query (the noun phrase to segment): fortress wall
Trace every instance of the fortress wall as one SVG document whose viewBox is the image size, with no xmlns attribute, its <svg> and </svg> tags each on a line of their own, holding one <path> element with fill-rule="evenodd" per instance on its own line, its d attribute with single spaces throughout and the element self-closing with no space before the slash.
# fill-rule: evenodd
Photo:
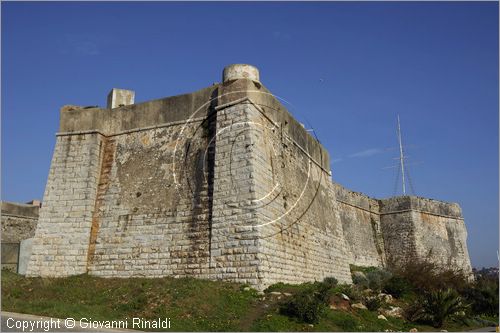
<svg viewBox="0 0 500 333">
<path fill-rule="evenodd" d="M 255 213 L 244 205 L 253 197 L 254 183 L 252 176 L 251 154 L 247 143 L 254 139 L 245 124 L 248 118 L 245 105 L 237 105 L 222 106 L 216 111 L 212 110 L 204 121 L 174 124 L 166 128 L 142 131 L 113 136 L 115 146 L 105 192 L 97 199 L 100 213 L 96 216 L 99 221 L 94 256 L 89 256 L 90 262 L 89 270 L 93 274 L 103 276 L 192 276 L 230 280 L 258 285 L 256 232 L 251 226 L 256 217 Z"/>
<path fill-rule="evenodd" d="M 289 144 L 294 146 L 303 152 L 310 156 L 311 160 L 327 173 L 329 177 L 331 174 L 329 153 L 304 127 L 304 125 L 297 121 L 289 111 L 280 103 L 279 99 L 263 86 L 254 87 L 250 82 L 247 87 L 248 91 L 245 95 L 251 100 L 253 104 L 265 110 L 264 115 L 270 123 L 278 125 L 279 129 L 278 137 L 282 138 L 285 134 L 288 139 Z"/>
<path fill-rule="evenodd" d="M 442 267 L 454 267 L 462 269 L 466 272 L 470 272 L 472 268 L 469 260 L 466 242 L 467 232 L 462 218 L 457 218 L 453 217 L 430 214 L 424 212 L 414 211 L 412 215 L 415 225 L 415 239 L 417 252 L 421 258 L 429 259 Z"/>
<path fill-rule="evenodd" d="M 255 105 L 252 100 L 248 106 L 254 126 L 253 130 L 256 134 L 257 141 L 253 143 L 254 154 L 254 177 L 257 185 L 255 205 L 259 221 L 259 240 L 258 244 L 259 270 L 262 287 L 278 282 L 297 283 L 321 279 L 332 276 L 343 282 L 351 282 L 349 267 L 349 251 L 346 244 L 335 200 L 335 194 L 329 185 L 330 181 L 329 172 L 324 170 L 321 165 L 314 163 L 303 147 L 299 146 L 288 133 L 284 123 L 275 123 L 269 119 L 280 119 L 272 116 L 274 111 L 279 114 L 280 110 L 264 107 L 260 104 Z M 316 153 L 322 151 L 317 147 Z"/>
<path fill-rule="evenodd" d="M 94 254 L 89 257 L 89 269 L 92 274 L 103 276 L 194 276 L 208 278 L 219 278 L 258 285 L 255 230 L 250 226 L 257 216 L 244 204 L 252 198 L 254 189 L 252 175 L 251 154 L 247 144 L 253 139 L 245 123 L 248 118 L 245 105 L 235 104 L 212 111 L 203 121 L 178 123 L 174 122 L 172 126 L 112 136 L 114 148 L 107 178 L 106 190 L 97 198 L 98 214 L 98 228 Z"/>
<path fill-rule="evenodd" d="M 71 136 L 58 136 L 52 160 L 39 219 L 33 242 L 32 253 L 27 272 L 27 276 L 61 276 L 85 273 L 87 269 L 88 246 L 98 182 L 102 151 L 102 136 L 98 134 L 84 134 Z"/>
<path fill-rule="evenodd" d="M 208 140 L 203 121 L 194 123 L 173 125 L 161 128 L 134 132 L 110 137 L 107 142 L 110 147 L 105 156 L 106 162 L 101 172 L 100 187 L 96 203 L 96 212 L 94 216 L 94 230 L 95 238 L 90 240 L 89 271 L 92 275 L 125 277 L 136 276 L 158 277 L 165 276 L 201 276 L 208 277 L 208 252 L 209 248 L 208 221 L 209 199 L 205 155 Z"/>
<path fill-rule="evenodd" d="M 444 268 L 455 267 L 460 268 L 467 272 L 472 271 L 466 243 L 467 234 L 459 205 L 454 203 L 448 203 L 430 199 L 407 196 L 381 200 L 381 219 L 384 238 L 389 261 L 392 265 L 417 258 L 423 260 L 429 260 Z"/>
<path fill-rule="evenodd" d="M 24 240 L 33 237 L 36 227 L 38 219 L 39 209 L 39 205 L 23 204 L 2 201 L 1 206 L 1 268 L 16 271 L 18 266 L 20 251 L 20 243 Z"/>
<path fill-rule="evenodd" d="M 391 267 L 406 262 L 411 258 L 417 258 L 417 253 L 415 239 L 415 227 L 412 219 L 412 215 L 410 211 L 407 212 L 383 215 L 381 217 L 381 228 L 384 242 L 387 265 Z"/>
<path fill-rule="evenodd" d="M 112 109 L 108 109 L 96 107 L 84 107 L 70 105 L 64 106 L 60 112 L 60 123 L 59 132 L 63 133 L 72 132 L 98 131 L 103 134 L 108 135 L 144 128 L 161 126 L 165 124 L 178 123 L 183 123 L 190 119 L 204 118 L 211 106 L 210 100 L 216 96 L 217 85 L 210 87 L 191 93 L 154 100 L 120 107 Z"/>
<path fill-rule="evenodd" d="M 332 187 L 336 194 L 336 200 L 338 204 L 341 223 L 342 223 L 344 234 L 352 256 L 350 263 L 359 266 L 368 266 L 383 267 L 386 263 L 384 242 L 383 238 L 379 212 L 379 205 L 378 200 L 369 197 L 360 193 L 351 191 L 336 183 L 332 183 Z"/>
<path fill-rule="evenodd" d="M 239 124 L 247 119 L 245 105 L 228 106 L 215 111 L 217 90 L 211 89 L 212 94 L 205 100 L 196 99 L 201 108 L 191 103 L 191 116 L 186 109 L 182 110 L 185 120 L 162 124 L 153 128 L 138 128 L 106 135 L 69 133 L 58 137 L 45 197 L 45 209 L 34 245 L 34 252 L 28 275 L 61 276 L 86 272 L 105 277 L 152 276 L 193 276 L 205 278 L 219 278 L 254 284 L 258 284 L 255 231 L 246 227 L 257 216 L 241 205 L 252 197 L 254 189 L 247 141 L 252 139 Z M 64 123 L 61 129 L 68 129 L 68 123 L 78 124 L 80 130 L 89 129 L 97 124 L 94 120 L 82 125 L 77 122 L 89 109 L 70 110 L 63 107 Z M 85 207 L 72 188 L 85 188 Z M 93 177 L 87 177 L 84 185 L 80 176 L 92 173 L 81 167 L 90 163 Z M 77 244 L 68 252 L 76 256 L 59 257 L 67 248 L 67 244 Z M 97 156 L 84 150 L 97 146 Z M 124 128 L 113 124 L 107 131 Z M 84 142 L 93 138 L 99 139 L 92 144 Z M 158 115 L 168 113 L 156 109 Z"/>
<path fill-rule="evenodd" d="M 416 197 L 399 197 L 380 201 L 348 190 L 332 182 L 328 153 L 258 80 L 254 70 L 254 80 L 225 75 L 223 83 L 189 94 L 109 109 L 66 106 L 61 109 L 61 123 L 33 245 L 33 251 L 27 275 L 62 276 L 89 272 L 103 277 L 162 276 L 213 278 L 248 283 L 260 289 L 277 282 L 299 283 L 334 276 L 341 282 L 351 282 L 349 264 L 380 267 L 406 260 L 431 256 L 440 264 L 460 266 L 471 271 L 466 245 L 466 232 L 459 206 Z"/>
<path fill-rule="evenodd" d="M 217 114 L 217 132 L 215 140 L 215 156 L 212 232 L 211 243 L 211 262 L 216 278 L 250 284 L 258 288 L 261 282 L 258 270 L 258 231 L 255 226 L 257 222 L 257 214 L 253 205 L 255 197 L 257 183 L 255 178 L 253 161 L 256 157 L 253 146 L 257 138 L 252 129 L 249 117 L 249 106 L 245 104 L 226 105 L 219 104 Z"/>
<path fill-rule="evenodd" d="M 39 206 L 27 204 L 23 204 L 7 202 L 1 202 L 1 226 L 2 230 L 1 239 L 2 243 L 18 243 L 23 240 L 34 236 L 39 214 Z"/>
</svg>

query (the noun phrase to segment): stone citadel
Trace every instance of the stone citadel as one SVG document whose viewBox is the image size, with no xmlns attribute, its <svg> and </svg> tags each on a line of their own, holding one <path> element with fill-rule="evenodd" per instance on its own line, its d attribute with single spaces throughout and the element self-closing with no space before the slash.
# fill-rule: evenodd
<svg viewBox="0 0 500 333">
<path fill-rule="evenodd" d="M 407 260 L 426 259 L 443 266 L 472 271 L 466 243 L 467 232 L 459 205 L 413 196 L 403 196 L 380 200 L 353 192 L 332 181 L 329 154 L 261 83 L 258 70 L 251 65 L 230 65 L 223 70 L 223 82 L 192 93 L 134 104 L 134 92 L 114 88 L 109 95 L 107 108 L 66 105 L 60 111 L 60 126 L 26 272 L 27 276 L 47 276 L 58 277 L 84 273 L 104 277 L 193 277 L 228 280 L 246 283 L 260 289 L 277 282 L 298 283 L 332 276 L 343 282 L 352 283 L 349 265 L 387 267 Z"/>
</svg>

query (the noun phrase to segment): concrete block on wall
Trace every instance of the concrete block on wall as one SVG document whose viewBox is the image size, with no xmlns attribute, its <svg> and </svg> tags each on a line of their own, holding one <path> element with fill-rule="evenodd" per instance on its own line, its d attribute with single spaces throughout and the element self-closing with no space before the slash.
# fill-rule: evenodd
<svg viewBox="0 0 500 333">
<path fill-rule="evenodd" d="M 113 88 L 108 95 L 107 100 L 107 107 L 108 109 L 112 109 L 121 106 L 129 105 L 134 104 L 135 92 L 130 90 L 121 89 Z"/>
<path fill-rule="evenodd" d="M 18 268 L 18 274 L 25 275 L 27 270 L 29 260 L 32 253 L 32 248 L 33 238 L 29 238 L 29 239 L 22 240 L 20 243 L 19 249 Z"/>
<path fill-rule="evenodd" d="M 10 270 L 15 272 L 17 269 L 18 258 L 19 252 L 19 243 L 8 243 L 2 242 L 1 245 L 1 263 L 2 269 L 5 269 Z"/>
</svg>

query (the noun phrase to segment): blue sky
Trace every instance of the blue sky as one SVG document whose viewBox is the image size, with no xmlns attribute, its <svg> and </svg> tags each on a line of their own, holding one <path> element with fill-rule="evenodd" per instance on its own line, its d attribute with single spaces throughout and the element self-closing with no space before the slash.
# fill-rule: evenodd
<svg viewBox="0 0 500 333">
<path fill-rule="evenodd" d="M 470 2 L 294 3 L 28 3 L 2 2 L 2 133 L 2 200 L 25 202 L 34 198 L 42 198 L 59 121 L 59 108 L 65 104 L 105 106 L 106 95 L 112 87 L 134 89 L 137 102 L 194 91 L 220 80 L 223 66 L 233 63 L 248 63 L 259 67 L 262 82 L 274 93 L 290 102 L 289 110 L 301 121 L 312 127 L 330 153 L 334 180 L 353 190 L 377 197 L 388 197 L 394 194 L 396 169 L 383 169 L 396 163 L 396 115 L 400 114 L 409 160 L 416 164 L 409 166 L 412 184 L 417 195 L 461 203 L 469 235 L 469 251 L 474 266 L 497 265 L 498 233 L 498 123 L 498 2 Z"/>
</svg>

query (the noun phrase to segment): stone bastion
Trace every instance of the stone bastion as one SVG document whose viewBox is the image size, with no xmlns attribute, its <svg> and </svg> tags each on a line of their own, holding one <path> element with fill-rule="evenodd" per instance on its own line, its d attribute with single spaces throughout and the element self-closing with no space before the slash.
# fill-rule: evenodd
<svg viewBox="0 0 500 333">
<path fill-rule="evenodd" d="M 466 242 L 467 233 L 459 205 L 412 196 L 405 196 L 379 200 L 351 191 L 332 181 L 328 152 L 286 109 L 260 81 L 259 71 L 251 65 L 232 65 L 225 68 L 222 82 L 192 93 L 134 104 L 134 91 L 113 89 L 109 95 L 107 108 L 66 105 L 60 110 L 60 125 L 27 270 L 27 276 L 59 277 L 84 273 L 104 277 L 193 277 L 228 280 L 246 283 L 260 289 L 277 282 L 300 283 L 332 276 L 343 282 L 351 283 L 350 265 L 387 267 L 407 260 L 426 259 L 443 266 L 471 271 Z"/>
</svg>

